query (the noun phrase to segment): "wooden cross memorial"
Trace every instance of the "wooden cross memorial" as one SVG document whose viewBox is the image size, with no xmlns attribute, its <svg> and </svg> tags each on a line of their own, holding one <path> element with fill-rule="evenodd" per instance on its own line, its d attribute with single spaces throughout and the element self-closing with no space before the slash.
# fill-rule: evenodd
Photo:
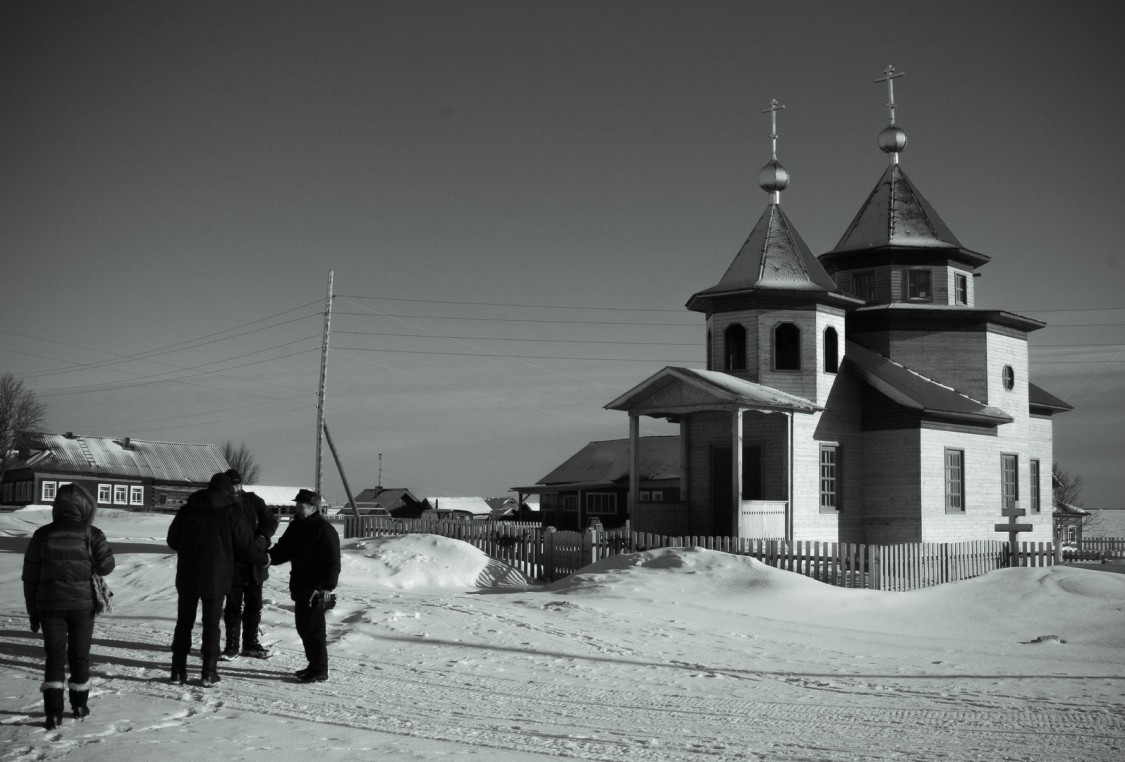
<svg viewBox="0 0 1125 762">
<path fill-rule="evenodd" d="M 999 523 L 995 525 L 995 531 L 1009 533 L 1010 554 L 1013 560 L 1018 559 L 1018 533 L 1033 531 L 1034 525 L 1027 523 L 1017 523 L 1017 518 L 1026 515 L 1026 510 L 1019 505 L 1017 500 L 1013 505 L 1002 510 L 1002 515 L 1007 516 L 1009 520 L 1005 523 Z"/>
</svg>

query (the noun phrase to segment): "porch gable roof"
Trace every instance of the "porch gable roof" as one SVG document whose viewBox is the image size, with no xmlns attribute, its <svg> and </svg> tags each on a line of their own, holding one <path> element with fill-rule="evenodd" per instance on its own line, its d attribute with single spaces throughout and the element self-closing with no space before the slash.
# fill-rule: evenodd
<svg viewBox="0 0 1125 762">
<path fill-rule="evenodd" d="M 666 367 L 605 406 L 609 410 L 620 410 L 634 414 L 658 417 L 676 417 L 685 413 L 707 409 L 718 410 L 748 409 L 769 412 L 794 412 L 811 413 L 824 409 L 810 400 L 721 372 L 675 367 Z"/>
</svg>

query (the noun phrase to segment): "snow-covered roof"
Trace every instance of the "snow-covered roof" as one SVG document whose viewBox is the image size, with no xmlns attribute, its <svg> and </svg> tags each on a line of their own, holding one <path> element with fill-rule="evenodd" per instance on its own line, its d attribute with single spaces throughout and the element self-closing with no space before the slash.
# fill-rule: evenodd
<svg viewBox="0 0 1125 762">
<path fill-rule="evenodd" d="M 463 511 L 475 515 L 492 515 L 492 509 L 483 497 L 427 497 L 424 501 L 427 509 L 435 509 L 441 512 L 452 511 Z"/>
<path fill-rule="evenodd" d="M 256 493 L 268 506 L 295 506 L 294 499 L 300 489 L 310 489 L 312 487 L 282 486 L 251 484 L 252 485 L 244 485 L 244 491 Z"/>
<path fill-rule="evenodd" d="M 230 467 L 218 445 L 160 442 L 123 437 L 117 439 L 68 433 L 22 432 L 20 440 L 21 448 L 27 448 L 32 453 L 24 463 L 17 463 L 10 467 L 28 466 L 40 470 L 56 470 L 64 473 L 147 478 L 170 483 L 207 484 L 213 474 L 225 471 Z"/>
</svg>

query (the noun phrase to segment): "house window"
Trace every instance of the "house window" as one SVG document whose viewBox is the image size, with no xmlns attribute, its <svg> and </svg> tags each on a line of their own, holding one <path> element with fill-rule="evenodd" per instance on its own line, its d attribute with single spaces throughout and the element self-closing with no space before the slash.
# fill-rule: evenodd
<svg viewBox="0 0 1125 762">
<path fill-rule="evenodd" d="M 58 484 L 56 481 L 43 481 L 41 487 L 41 501 L 44 503 L 52 502 L 56 496 Z"/>
<path fill-rule="evenodd" d="M 932 301 L 931 274 L 929 270 L 907 270 L 907 296 L 908 300 L 921 301 Z"/>
<path fill-rule="evenodd" d="M 821 444 L 820 449 L 820 509 L 822 513 L 836 512 L 840 510 L 841 464 L 839 445 Z"/>
<path fill-rule="evenodd" d="M 824 333 L 824 371 L 827 373 L 837 373 L 839 364 L 838 355 L 838 335 L 834 327 L 828 327 Z"/>
<path fill-rule="evenodd" d="M 128 503 L 128 489 L 127 485 L 114 485 L 114 504 L 121 504 L 123 505 Z"/>
<path fill-rule="evenodd" d="M 1068 543 L 1072 543 L 1076 542 L 1077 538 L 1077 533 L 1076 528 L 1072 523 L 1066 527 L 1066 540 Z"/>
<path fill-rule="evenodd" d="M 97 501 L 100 504 L 110 504 L 112 501 L 112 485 L 108 484 L 98 484 Z"/>
<path fill-rule="evenodd" d="M 617 513 L 617 493 L 590 492 L 585 494 L 585 506 L 587 515 L 604 515 L 608 514 L 612 515 Z"/>
<path fill-rule="evenodd" d="M 638 500 L 641 502 L 651 502 L 651 495 L 650 491 L 646 490 L 642 490 L 638 492 Z"/>
<path fill-rule="evenodd" d="M 968 305 L 968 277 L 963 274 L 956 274 L 954 279 L 955 281 L 955 303 L 958 305 Z"/>
<path fill-rule="evenodd" d="M 746 335 L 745 328 L 740 324 L 732 324 L 726 328 L 724 335 L 725 341 L 725 370 L 731 371 L 746 370 Z"/>
<path fill-rule="evenodd" d="M 572 512 L 576 512 L 578 508 L 578 498 L 576 494 L 572 493 L 560 495 L 560 504 L 563 511 Z"/>
<path fill-rule="evenodd" d="M 144 503 L 143 486 L 130 486 L 129 493 L 129 501 L 130 505 L 143 505 Z"/>
<path fill-rule="evenodd" d="M 1029 467 L 1030 491 L 1030 513 L 1041 513 L 1040 490 L 1040 460 L 1029 460 Z"/>
<path fill-rule="evenodd" d="M 875 300 L 875 275 L 872 271 L 865 273 L 857 273 L 853 275 L 853 292 L 855 296 L 869 302 Z"/>
<path fill-rule="evenodd" d="M 1018 485 L 1018 456 L 1013 454 L 1002 454 L 1002 495 L 1004 508 L 1013 508 L 1019 498 Z"/>
<path fill-rule="evenodd" d="M 1005 365 L 1002 372 L 1002 378 L 1003 388 L 1009 391 L 1014 388 L 1014 371 L 1013 367 L 1009 365 Z"/>
<path fill-rule="evenodd" d="M 945 475 L 946 513 L 955 513 L 964 512 L 965 508 L 964 477 L 964 451 L 955 449 L 945 449 Z"/>
<path fill-rule="evenodd" d="M 774 331 L 774 370 L 801 370 L 800 355 L 800 330 L 794 323 L 781 323 Z"/>
<path fill-rule="evenodd" d="M 651 490 L 651 502 L 663 502 L 663 490 Z"/>
</svg>

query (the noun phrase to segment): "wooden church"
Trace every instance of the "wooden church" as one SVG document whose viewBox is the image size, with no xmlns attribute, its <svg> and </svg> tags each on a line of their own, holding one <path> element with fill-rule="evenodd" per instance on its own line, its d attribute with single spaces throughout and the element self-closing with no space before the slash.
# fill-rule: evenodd
<svg viewBox="0 0 1125 762">
<path fill-rule="evenodd" d="M 605 406 L 629 414 L 631 466 L 622 489 L 621 515 L 638 531 L 837 542 L 891 543 L 1005 539 L 994 529 L 1006 507 L 1022 508 L 1034 530 L 1019 539 L 1034 542 L 1052 541 L 1052 416 L 1071 407 L 1029 382 L 1028 335 L 1045 324 L 1004 310 L 976 308 L 976 274 L 990 257 L 964 247 L 899 166 L 907 136 L 894 120 L 893 67 L 883 77 L 890 92 L 890 124 L 878 137 L 890 163 L 833 250 L 816 257 L 779 204 L 789 176 L 777 160 L 776 101 L 772 104 L 773 156 L 758 175 L 771 200 L 728 269 L 715 285 L 691 296 L 686 307 L 706 316 L 707 370 L 665 367 Z M 674 504 L 638 501 L 644 490 L 638 420 L 646 415 L 679 423 L 679 487 Z M 567 485 L 542 485 L 563 496 Z"/>
</svg>

